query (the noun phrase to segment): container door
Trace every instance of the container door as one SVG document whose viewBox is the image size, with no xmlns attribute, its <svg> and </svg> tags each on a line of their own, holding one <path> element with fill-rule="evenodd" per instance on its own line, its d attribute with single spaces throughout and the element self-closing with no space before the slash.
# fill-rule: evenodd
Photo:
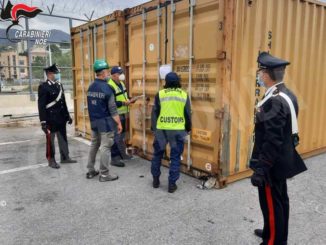
<svg viewBox="0 0 326 245">
<path fill-rule="evenodd" d="M 158 7 L 153 7 L 146 6 L 146 10 L 127 20 L 129 36 L 129 56 L 131 91 L 132 95 L 146 95 L 133 106 L 131 112 L 131 142 L 140 149 L 145 157 L 151 158 L 152 151 L 153 135 L 150 130 L 150 116 L 155 94 L 162 88 L 165 82 L 158 77 L 160 64 L 171 64 L 174 71 L 181 75 L 182 87 L 191 96 L 193 129 L 189 140 L 186 144 L 183 156 L 183 171 L 196 175 L 204 172 L 214 175 L 219 174 L 219 162 L 221 123 L 223 121 L 222 96 L 223 34 L 223 13 L 224 7 L 222 1 L 202 0 L 204 1 L 181 1 Z M 169 154 L 169 149 L 167 149 L 167 157 Z"/>
<path fill-rule="evenodd" d="M 75 81 L 74 85 L 75 97 L 75 122 L 76 132 L 81 134 L 85 137 L 89 138 L 90 134 L 90 126 L 87 108 L 87 90 L 90 83 L 93 79 L 93 72 L 92 68 L 93 60 L 93 53 L 92 30 L 88 28 L 85 30 L 80 29 L 80 31 L 74 34 L 72 38 L 74 49 L 74 79 Z"/>
</svg>

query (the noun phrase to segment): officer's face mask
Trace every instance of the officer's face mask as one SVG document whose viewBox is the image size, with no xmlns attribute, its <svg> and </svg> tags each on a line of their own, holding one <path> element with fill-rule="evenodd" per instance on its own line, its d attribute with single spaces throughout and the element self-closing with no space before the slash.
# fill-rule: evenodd
<svg viewBox="0 0 326 245">
<path fill-rule="evenodd" d="M 125 75 L 124 74 L 120 74 L 119 77 L 120 82 L 121 81 L 125 81 Z"/>
<path fill-rule="evenodd" d="M 259 73 L 258 71 L 257 80 L 258 84 L 262 87 L 266 88 L 266 86 L 264 80 L 262 78 L 263 73 L 260 71 Z"/>
<path fill-rule="evenodd" d="M 55 74 L 54 75 L 54 81 L 60 81 L 61 79 L 61 74 L 59 73 Z"/>
</svg>

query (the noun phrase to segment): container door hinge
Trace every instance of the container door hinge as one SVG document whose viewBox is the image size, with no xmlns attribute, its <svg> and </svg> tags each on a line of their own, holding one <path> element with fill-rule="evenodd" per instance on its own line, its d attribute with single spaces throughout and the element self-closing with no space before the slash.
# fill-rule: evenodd
<svg viewBox="0 0 326 245">
<path fill-rule="evenodd" d="M 215 118 L 218 119 L 222 120 L 224 117 L 224 109 L 218 109 L 220 110 L 215 110 Z"/>
<path fill-rule="evenodd" d="M 226 58 L 226 51 L 217 51 L 217 59 L 220 60 L 225 60 Z"/>
</svg>

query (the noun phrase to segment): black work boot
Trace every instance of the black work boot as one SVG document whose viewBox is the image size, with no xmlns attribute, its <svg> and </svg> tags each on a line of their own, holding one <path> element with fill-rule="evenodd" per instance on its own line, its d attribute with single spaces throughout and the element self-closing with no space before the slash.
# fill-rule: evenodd
<svg viewBox="0 0 326 245">
<path fill-rule="evenodd" d="M 62 165 L 63 164 L 76 163 L 77 163 L 77 161 L 70 158 L 66 158 L 68 159 L 61 160 Z"/>
<path fill-rule="evenodd" d="M 175 184 L 169 184 L 168 188 L 168 192 L 170 193 L 174 193 L 177 189 L 177 185 Z"/>
<path fill-rule="evenodd" d="M 54 158 L 53 158 L 49 160 L 48 161 L 48 166 L 55 169 L 59 169 L 60 167 L 60 165 L 56 162 Z"/>
<path fill-rule="evenodd" d="M 123 161 L 119 160 L 114 160 L 116 161 L 112 161 L 111 164 L 112 166 L 121 167 L 125 167 L 125 163 Z"/>
<path fill-rule="evenodd" d="M 261 229 L 256 229 L 255 228 L 254 233 L 257 237 L 263 238 L 263 230 Z"/>
<path fill-rule="evenodd" d="M 123 157 L 124 160 L 133 160 L 134 158 L 135 157 L 125 154 Z"/>
<path fill-rule="evenodd" d="M 159 188 L 160 184 L 160 182 L 159 177 L 153 177 L 153 188 Z"/>
</svg>

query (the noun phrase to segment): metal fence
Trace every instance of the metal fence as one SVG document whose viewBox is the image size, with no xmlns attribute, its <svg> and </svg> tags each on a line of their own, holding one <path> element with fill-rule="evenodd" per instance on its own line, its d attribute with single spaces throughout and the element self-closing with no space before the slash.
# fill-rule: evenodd
<svg viewBox="0 0 326 245">
<path fill-rule="evenodd" d="M 51 64 L 56 63 L 61 71 L 61 80 L 66 91 L 72 91 L 73 84 L 72 71 L 72 61 L 71 46 L 70 29 L 74 26 L 87 22 L 88 20 L 42 13 L 34 18 L 30 19 L 22 19 L 17 26 L 12 27 L 9 32 L 9 40 L 6 34 L 6 29 L 12 23 L 0 21 L 0 96 L 4 93 L 30 93 L 31 100 L 35 100 L 35 96 L 40 82 L 44 81 L 45 77 L 43 69 Z M 35 35 L 30 35 L 32 33 Z"/>
</svg>

